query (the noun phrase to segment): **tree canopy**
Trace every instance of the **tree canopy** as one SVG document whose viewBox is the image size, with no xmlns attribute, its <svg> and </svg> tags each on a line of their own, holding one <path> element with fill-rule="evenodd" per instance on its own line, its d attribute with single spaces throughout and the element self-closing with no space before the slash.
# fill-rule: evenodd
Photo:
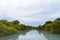
<svg viewBox="0 0 60 40">
<path fill-rule="evenodd" d="M 34 29 L 46 31 L 50 31 L 51 33 L 55 33 L 60 34 L 60 18 L 57 18 L 57 19 L 53 21 L 49 21 L 45 22 L 45 24 L 44 25 L 40 25 L 36 27 L 31 26 L 22 24 L 19 24 L 21 23 L 17 20 L 15 20 L 10 22 L 6 20 L 0 20 L 0 36 L 10 35 L 16 33 L 17 33 L 22 30 L 24 31 L 27 30 Z"/>
</svg>

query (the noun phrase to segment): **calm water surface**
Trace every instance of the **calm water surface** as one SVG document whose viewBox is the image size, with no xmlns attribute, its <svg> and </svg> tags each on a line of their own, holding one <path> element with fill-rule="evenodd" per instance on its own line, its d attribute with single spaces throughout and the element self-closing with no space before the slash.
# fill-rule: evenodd
<svg viewBox="0 0 60 40">
<path fill-rule="evenodd" d="M 0 37 L 0 40 L 60 40 L 60 35 L 54 34 L 52 34 L 48 32 L 35 30 L 31 30 L 29 31 L 20 31 L 20 33 L 8 36 L 4 37 Z"/>
</svg>

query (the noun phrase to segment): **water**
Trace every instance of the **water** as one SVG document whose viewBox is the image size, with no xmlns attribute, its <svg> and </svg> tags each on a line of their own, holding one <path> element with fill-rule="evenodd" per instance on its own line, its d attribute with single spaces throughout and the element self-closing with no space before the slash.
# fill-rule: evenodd
<svg viewBox="0 0 60 40">
<path fill-rule="evenodd" d="M 44 31 L 32 30 L 28 31 L 20 31 L 20 33 L 8 36 L 4 37 L 0 37 L 0 40 L 60 40 L 60 35 L 56 34 L 52 34 L 48 32 Z"/>
</svg>

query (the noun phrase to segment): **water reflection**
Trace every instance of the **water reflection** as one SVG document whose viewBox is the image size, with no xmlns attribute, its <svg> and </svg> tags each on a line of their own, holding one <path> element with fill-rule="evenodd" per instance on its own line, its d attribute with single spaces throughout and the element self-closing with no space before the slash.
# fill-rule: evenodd
<svg viewBox="0 0 60 40">
<path fill-rule="evenodd" d="M 18 38 L 18 36 L 23 35 L 24 35 L 31 30 L 27 30 L 29 31 L 20 31 L 20 33 L 11 35 L 9 36 L 4 37 L 0 37 L 0 40 L 17 40 Z"/>
<path fill-rule="evenodd" d="M 42 33 L 40 35 L 37 30 L 33 30 L 27 33 L 25 34 L 27 35 L 22 36 L 24 35 L 20 35 L 18 38 L 18 40 L 47 40 Z"/>
<path fill-rule="evenodd" d="M 53 34 L 47 31 L 40 31 L 38 30 L 39 33 L 43 33 L 45 37 L 49 40 L 60 40 L 60 34 Z"/>
<path fill-rule="evenodd" d="M 20 33 L 8 36 L 4 37 L 0 37 L 0 40 L 60 40 L 59 36 L 60 38 L 60 35 L 52 34 L 51 34 L 48 32 L 36 30 L 29 30 L 27 31 L 20 31 Z"/>
</svg>

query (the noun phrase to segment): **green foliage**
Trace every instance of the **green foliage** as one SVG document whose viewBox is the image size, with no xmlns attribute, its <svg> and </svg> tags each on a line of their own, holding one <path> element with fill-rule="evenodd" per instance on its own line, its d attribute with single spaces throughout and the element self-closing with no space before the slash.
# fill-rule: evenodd
<svg viewBox="0 0 60 40">
<path fill-rule="evenodd" d="M 21 30 L 28 30 L 32 27 L 28 26 L 27 26 L 23 24 L 18 24 L 21 23 L 17 20 L 10 22 L 9 22 L 6 20 L 0 20 L 0 36 L 3 36 L 13 34 L 19 32 Z"/>
<path fill-rule="evenodd" d="M 39 30 L 41 30 L 41 26 L 40 25 L 36 28 Z"/>
<path fill-rule="evenodd" d="M 57 18 L 56 20 L 52 22 L 53 21 L 47 21 L 42 28 L 44 28 L 45 31 L 50 31 L 51 33 L 55 33 L 60 34 L 60 18 Z"/>
<path fill-rule="evenodd" d="M 47 21 L 46 24 L 52 24 L 52 21 Z"/>
<path fill-rule="evenodd" d="M 28 26 L 24 25 L 25 24 L 20 24 L 19 26 L 20 28 L 18 29 L 23 30 L 28 30 L 32 27 Z"/>
<path fill-rule="evenodd" d="M 0 24 L 0 36 L 3 36 L 12 34 L 18 32 L 17 30 L 16 30 L 12 27 L 8 27 L 5 25 L 4 24 Z"/>
<path fill-rule="evenodd" d="M 17 20 L 16 20 L 11 23 L 14 25 L 18 25 L 20 22 Z"/>
<path fill-rule="evenodd" d="M 53 22 L 53 28 L 52 26 L 53 30 L 53 31 L 51 32 L 60 34 L 60 18 L 58 18 L 54 21 Z"/>
<path fill-rule="evenodd" d="M 52 27 L 54 26 L 51 24 L 46 24 L 45 27 L 45 31 L 50 31 L 51 30 L 51 26 Z"/>
<path fill-rule="evenodd" d="M 56 33 L 60 34 L 60 18 L 57 18 L 57 19 L 53 21 L 49 21 L 45 22 L 45 24 L 41 26 L 42 25 L 40 25 L 36 27 L 31 26 L 27 25 L 29 26 L 23 24 L 19 24 L 21 23 L 17 20 L 10 22 L 9 22 L 6 20 L 0 20 L 0 36 L 4 36 L 16 33 L 22 30 L 27 30 L 34 29 L 41 30 L 50 31 L 52 33 Z"/>
<path fill-rule="evenodd" d="M 45 25 L 46 24 L 42 25 L 41 30 L 45 30 Z"/>
</svg>

